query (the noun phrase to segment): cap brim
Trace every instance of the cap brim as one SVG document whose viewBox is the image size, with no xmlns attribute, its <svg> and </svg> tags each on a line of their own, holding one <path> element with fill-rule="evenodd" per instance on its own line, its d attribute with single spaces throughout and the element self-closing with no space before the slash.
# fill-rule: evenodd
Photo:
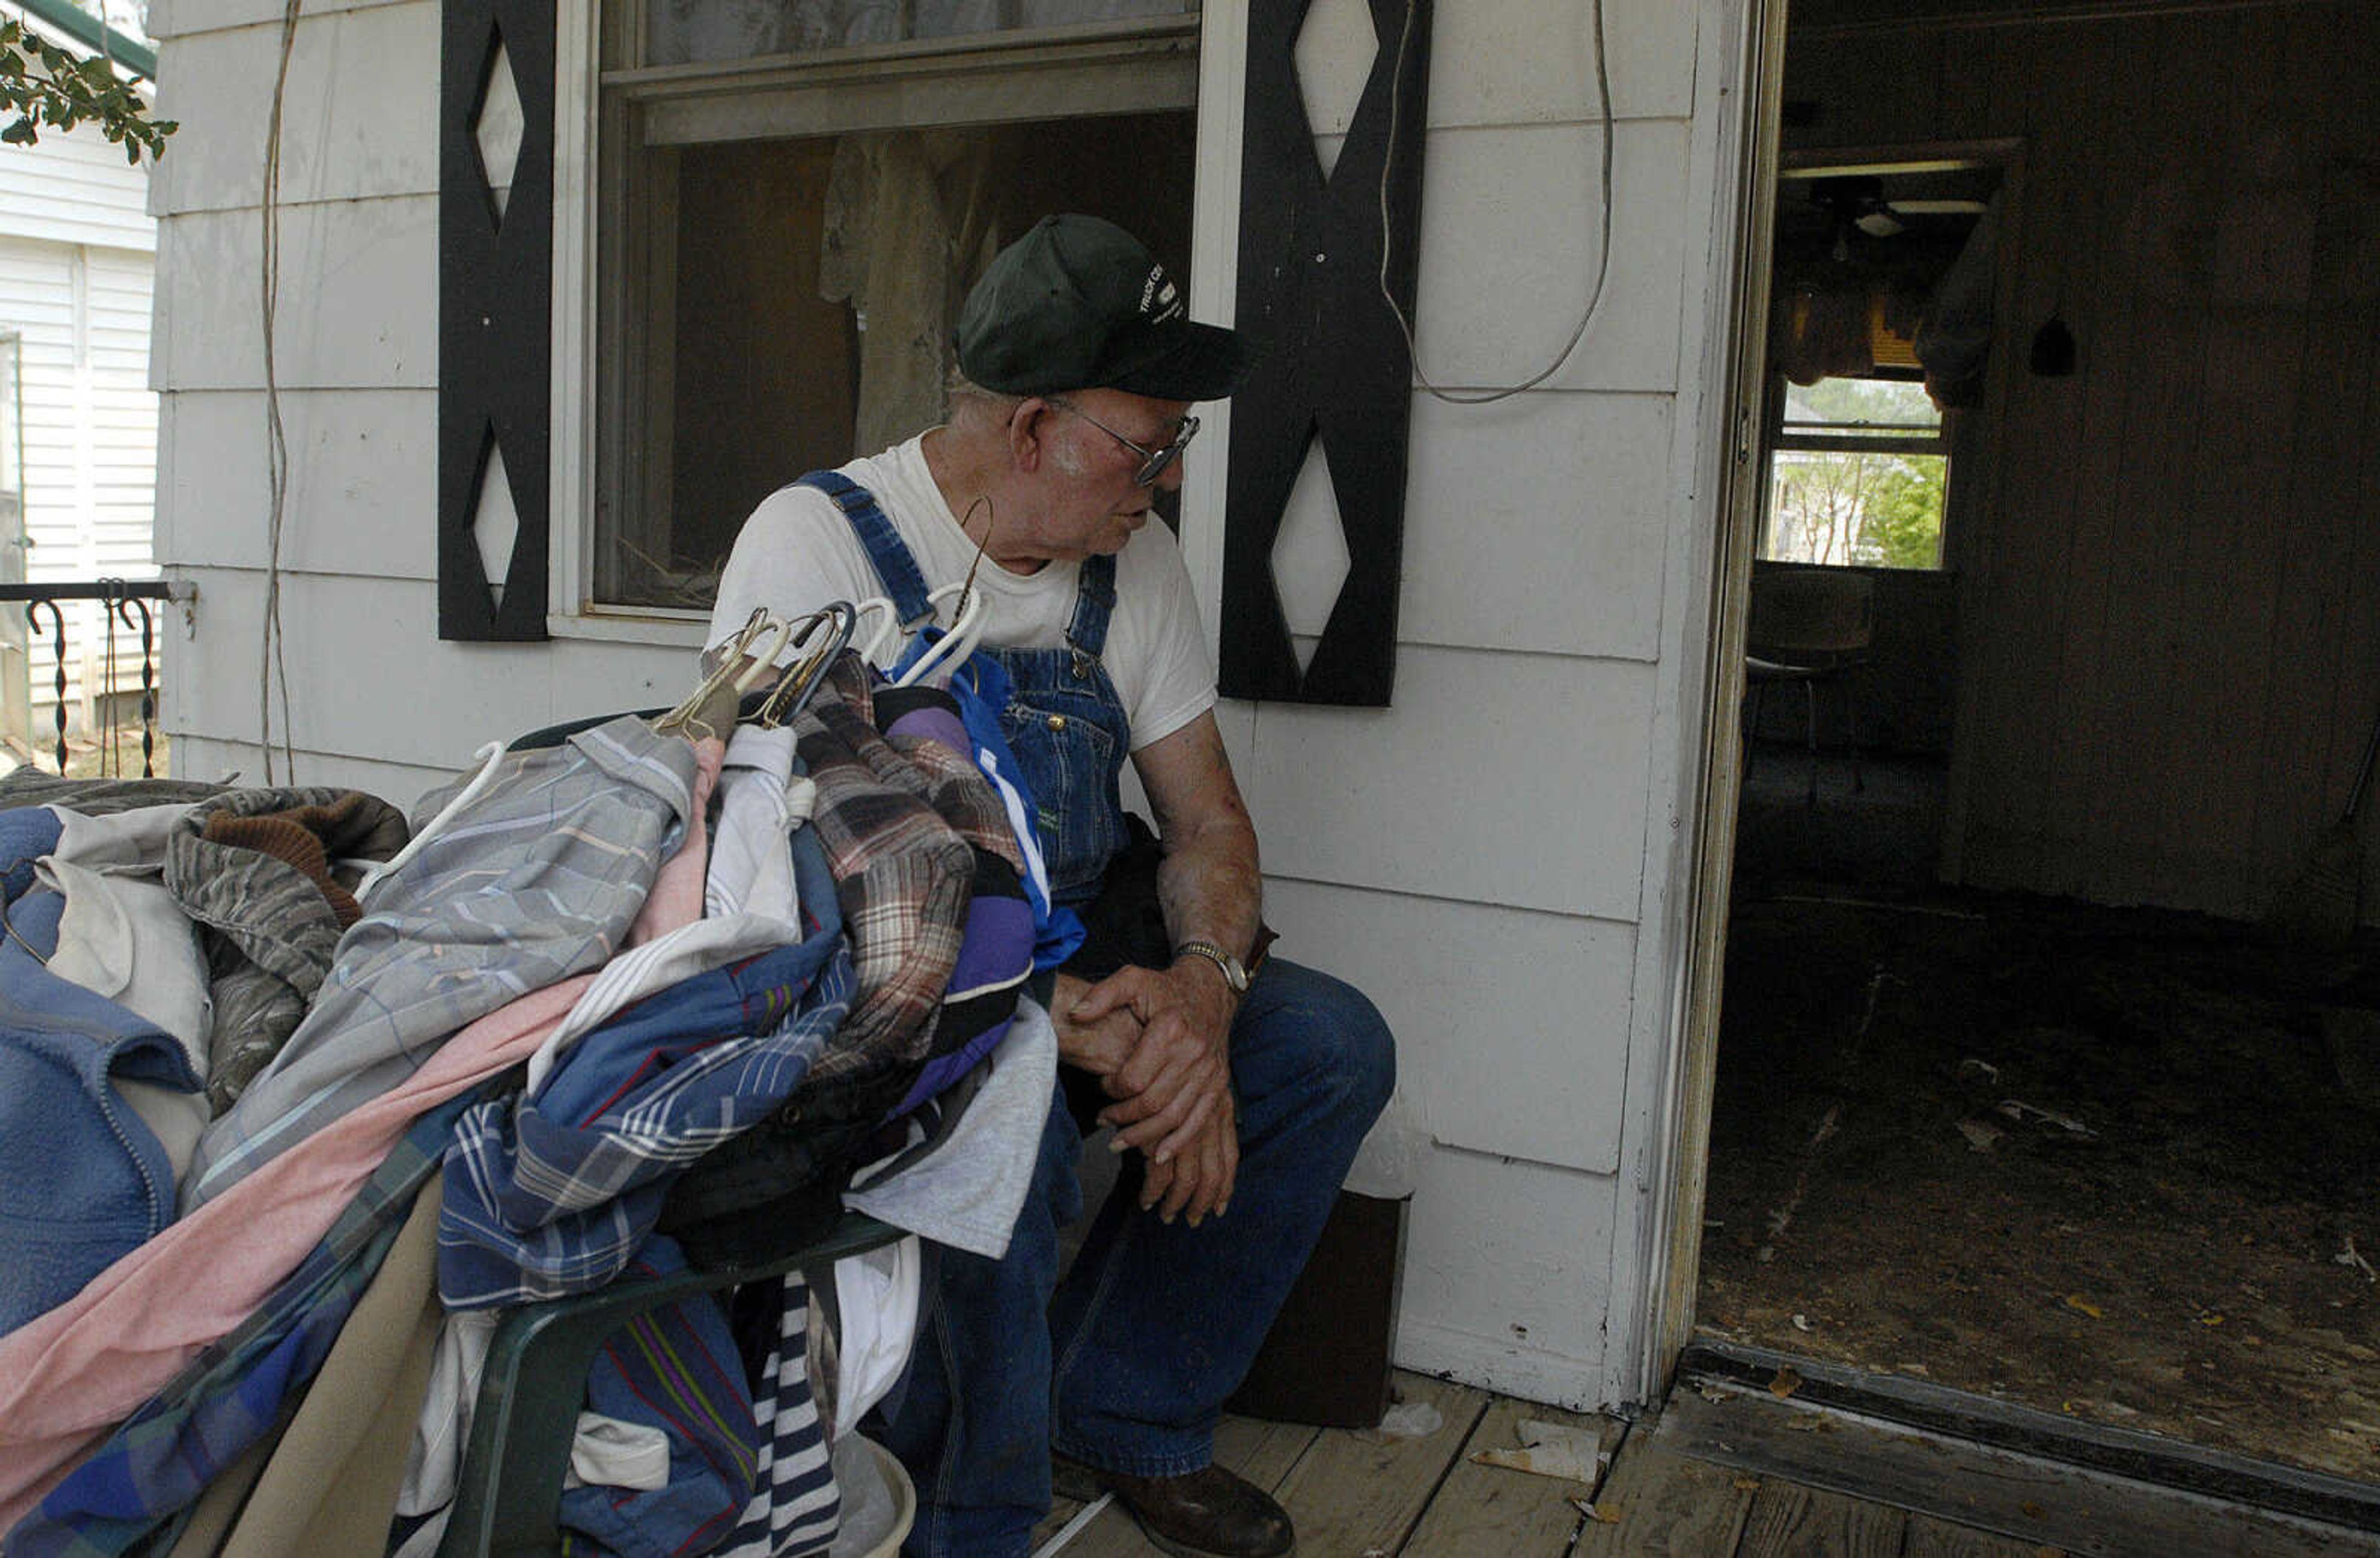
<svg viewBox="0 0 2380 1558">
<path fill-rule="evenodd" d="M 1161 400 L 1195 402 L 1224 398 L 1240 387 L 1248 374 L 1250 359 L 1241 336 L 1230 329 L 1191 322 L 1182 343 L 1162 356 L 1108 382 L 1107 387 Z"/>
</svg>

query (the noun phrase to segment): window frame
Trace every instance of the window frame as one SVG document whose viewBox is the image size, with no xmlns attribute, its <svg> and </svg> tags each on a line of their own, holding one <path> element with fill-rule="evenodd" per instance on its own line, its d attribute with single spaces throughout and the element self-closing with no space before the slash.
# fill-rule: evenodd
<svg viewBox="0 0 2380 1558">
<path fill-rule="evenodd" d="M 1939 410 L 1935 432 L 1928 439 L 1881 434 L 1787 432 L 1784 420 L 1787 399 L 1794 386 L 1782 373 L 1771 372 L 1764 418 L 1759 489 L 1759 529 L 1755 559 L 1763 564 L 1919 574 L 1949 574 L 1951 570 L 1951 520 L 1956 482 L 1958 411 Z M 1771 505 L 1779 454 L 1799 452 L 1935 456 L 1945 461 L 1939 545 L 1935 564 L 1928 568 L 1878 562 L 1823 563 L 1769 555 Z M 1830 376 L 1866 381 L 1923 383 L 1922 370 L 1881 368 L 1865 374 Z"/>
<path fill-rule="evenodd" d="M 601 294 L 608 246 L 634 241 L 623 223 L 607 234 L 601 224 L 606 198 L 623 195 L 631 157 L 601 162 L 603 146 L 625 144 L 630 112 L 666 108 L 672 136 L 686 135 L 725 112 L 702 103 L 749 91 L 766 97 L 772 115 L 735 139 L 981 122 L 982 103 L 1021 75 L 1035 84 L 1035 100 L 998 117 L 1061 116 L 1098 96 L 1122 113 L 1168 105 L 1160 100 L 1114 106 L 1120 80 L 1178 94 L 1196 116 L 1190 303 L 1197 317 L 1229 319 L 1235 285 L 1237 159 L 1219 154 L 1237 141 L 1245 35 L 1227 9 L 964 37 L 865 45 L 817 55 L 602 70 L 606 29 L 645 28 L 642 0 L 604 8 L 598 0 L 561 0 L 556 47 L 552 390 L 552 413 L 549 634 L 552 637 L 698 647 L 708 611 L 596 601 L 594 587 L 610 458 L 602 430 L 623 423 L 625 373 L 605 386 L 597 359 L 607 323 L 616 328 L 632 300 Z M 1184 550 L 1213 631 L 1212 578 L 1220 573 L 1224 437 L 1195 444 L 1184 459 L 1187 490 Z"/>
</svg>

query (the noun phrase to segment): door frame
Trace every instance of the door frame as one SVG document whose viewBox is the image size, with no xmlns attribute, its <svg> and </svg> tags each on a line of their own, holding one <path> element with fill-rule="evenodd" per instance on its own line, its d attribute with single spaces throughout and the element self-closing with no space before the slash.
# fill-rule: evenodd
<svg viewBox="0 0 2380 1558">
<path fill-rule="evenodd" d="M 2014 138 L 1785 152 L 1780 145 L 1788 0 L 1754 0 L 1751 113 L 1742 129 L 1742 197 L 1734 229 L 1722 488 L 1716 504 L 1703 747 L 1676 1050 L 1670 1067 L 1672 1107 L 1658 1229 L 1651 1314 L 1639 1382 L 1647 1402 L 1665 1395 L 1694 1325 L 1739 803 L 1745 746 L 1741 728 L 1749 590 L 1761 529 L 1768 401 L 1767 344 L 1776 209 L 1783 176 L 1878 164 L 1993 165 L 2000 169 L 2001 225 L 1992 291 L 1997 316 L 2011 318 L 2025 146 Z M 1991 490 L 1996 428 L 2004 404 L 2008 353 L 1994 352 L 1986 370 L 1983 437 L 1964 440 L 1969 493 Z M 1955 878 L 1964 779 L 1957 757 L 1968 699 L 1962 676 L 1953 718 L 1953 757 L 1941 863 L 1946 876 Z M 1961 556 L 1944 565 L 1961 577 L 1973 572 L 1980 540 L 1971 505 L 1958 540 Z"/>
<path fill-rule="evenodd" d="M 1768 274 L 1778 178 L 1788 0 L 1749 0 L 1746 70 L 1748 112 L 1737 130 L 1736 161 L 1743 172 L 1733 228 L 1723 236 L 1732 250 L 1730 295 L 1720 487 L 1711 515 L 1717 529 L 1706 604 L 1709 633 L 1703 678 L 1701 777 L 1687 897 L 1680 1016 L 1670 1065 L 1667 1157 L 1658 1184 L 1650 1321 L 1644 1330 L 1638 1399 L 1656 1403 L 1664 1396 L 1693 1328 L 1716 1065 L 1716 1048 L 1741 775 L 1742 745 L 1737 736 L 1743 689 L 1742 665 L 1752 556 L 1757 541 L 1761 423 L 1767 358 Z"/>
</svg>

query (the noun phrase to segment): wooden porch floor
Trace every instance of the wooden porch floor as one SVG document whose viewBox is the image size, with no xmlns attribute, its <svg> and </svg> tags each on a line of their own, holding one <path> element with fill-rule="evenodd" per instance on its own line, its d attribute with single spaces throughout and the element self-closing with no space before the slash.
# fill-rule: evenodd
<svg viewBox="0 0 2380 1558">
<path fill-rule="evenodd" d="M 1299 1558 L 2051 1558 L 2066 1553 L 2146 1558 L 2374 1558 L 2380 1536 L 2313 1524 L 1741 1393 L 1681 1394 L 1655 1418 L 1634 1424 L 1560 1411 L 1415 1374 L 1399 1375 L 1401 1399 L 1436 1408 L 1439 1429 L 1413 1439 L 1229 1418 L 1218 1432 L 1218 1459 L 1275 1493 L 1297 1522 Z M 1518 1449 L 1524 1419 L 1586 1428 L 1598 1437 L 1607 1463 L 1593 1483 L 1477 1463 L 1480 1451 Z M 1083 1521 L 1079 1506 L 1062 1499 L 1037 1538 L 1037 1558 L 1139 1558 L 1155 1552 L 1123 1510 L 1108 1505 Z"/>
</svg>

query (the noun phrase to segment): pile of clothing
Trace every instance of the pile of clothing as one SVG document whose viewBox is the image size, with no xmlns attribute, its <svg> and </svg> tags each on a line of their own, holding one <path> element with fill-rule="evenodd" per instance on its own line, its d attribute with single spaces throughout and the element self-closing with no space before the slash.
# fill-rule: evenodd
<svg viewBox="0 0 2380 1558">
<path fill-rule="evenodd" d="M 629 715 L 518 740 L 403 815 L 361 792 L 6 778 L 0 792 L 0 1552 L 437 1552 L 457 1488 L 489 1344 L 506 1311 L 618 1284 L 771 1260 L 809 1242 L 852 1208 L 906 1233 L 903 1241 L 843 1263 L 818 1304 L 798 1274 L 675 1298 L 625 1323 L 590 1368 L 560 1516 L 577 1552 L 822 1553 L 839 1530 L 838 1467 L 869 1467 L 859 1421 L 898 1382 L 915 1327 L 924 1246 L 1000 1256 L 1026 1191 L 1055 1070 L 1055 1036 L 1027 981 L 1077 943 L 1014 824 L 1030 814 L 945 686 L 890 687 L 849 652 L 815 663 L 794 716 Z"/>
</svg>

